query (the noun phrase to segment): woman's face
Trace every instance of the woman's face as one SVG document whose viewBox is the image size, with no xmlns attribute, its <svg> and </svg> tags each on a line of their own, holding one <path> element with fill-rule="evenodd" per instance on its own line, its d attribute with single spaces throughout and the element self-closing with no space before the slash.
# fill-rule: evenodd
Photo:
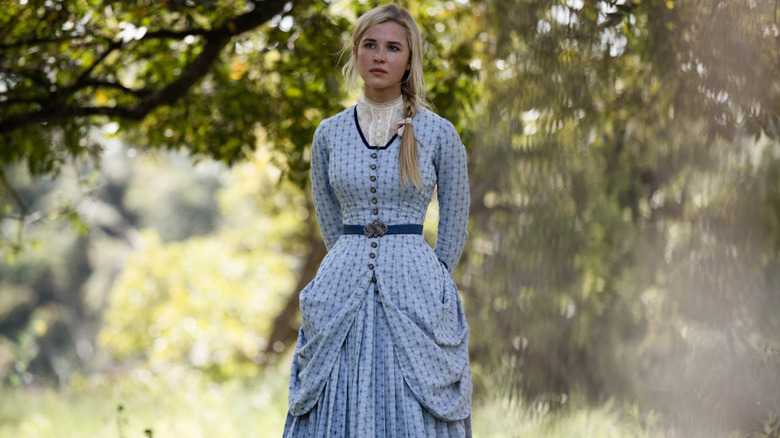
<svg viewBox="0 0 780 438">
<path fill-rule="evenodd" d="M 365 32 L 358 43 L 357 47 L 353 49 L 357 62 L 358 72 L 365 84 L 364 92 L 367 98 L 377 102 L 384 102 L 397 98 L 401 93 L 401 82 L 406 71 L 410 69 L 410 52 L 404 28 L 394 22 L 385 22 L 371 27 Z"/>
</svg>

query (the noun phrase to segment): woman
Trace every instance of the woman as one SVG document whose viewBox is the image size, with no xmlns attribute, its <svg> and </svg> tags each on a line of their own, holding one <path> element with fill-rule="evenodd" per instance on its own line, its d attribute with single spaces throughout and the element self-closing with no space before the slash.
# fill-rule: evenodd
<svg viewBox="0 0 780 438">
<path fill-rule="evenodd" d="M 407 10 L 392 4 L 371 10 L 358 19 L 353 34 L 350 59 L 343 71 L 349 83 L 359 75 L 364 83 L 364 97 L 354 106 L 320 123 L 312 145 L 311 184 L 318 222 L 328 251 L 315 278 L 300 294 L 302 324 L 292 366 L 285 437 L 471 437 L 470 415 L 472 386 L 468 354 L 469 332 L 456 286 L 451 277 L 467 237 L 469 195 L 465 150 L 453 125 L 425 108 L 421 37 L 417 25 Z M 431 249 L 422 236 L 422 222 L 436 186 L 440 217 L 435 251 Z"/>
</svg>

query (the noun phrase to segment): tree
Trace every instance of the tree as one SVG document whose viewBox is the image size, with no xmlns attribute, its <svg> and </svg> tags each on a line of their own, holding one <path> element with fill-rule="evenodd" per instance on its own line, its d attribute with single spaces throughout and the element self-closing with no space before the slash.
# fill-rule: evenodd
<svg viewBox="0 0 780 438">
<path fill-rule="evenodd" d="M 79 155 L 89 150 L 83 141 L 84 127 L 95 122 L 94 115 L 139 122 L 160 106 L 172 106 L 211 71 L 229 42 L 234 38 L 266 23 L 279 14 L 288 13 L 294 3 L 284 0 L 222 2 L 222 7 L 185 1 L 167 1 L 156 4 L 141 0 L 129 2 L 21 2 L 4 8 L 0 21 L 4 31 L 0 64 L 2 83 L 2 117 L 0 131 L 8 147 L 3 147 L 2 162 L 9 163 L 25 159 L 33 170 L 49 171 L 61 157 L 48 152 L 36 142 L 56 140 L 62 148 L 72 155 Z M 41 134 L 30 139 L 32 126 Z"/>
<path fill-rule="evenodd" d="M 768 317 L 765 309 L 778 309 L 777 280 L 777 239 L 776 176 L 780 162 L 769 151 L 776 147 L 780 76 L 774 26 L 779 17 L 775 2 L 707 2 L 487 1 L 487 48 L 484 61 L 485 109 L 478 118 L 472 165 L 473 197 L 471 245 L 461 273 L 472 317 L 475 360 L 508 370 L 517 391 L 547 403 L 560 403 L 572 394 L 585 394 L 593 401 L 618 396 L 656 407 L 673 406 L 668 415 L 689 416 L 689 427 L 744 428 L 777 409 L 777 371 L 776 346 L 778 319 Z M 746 370 L 765 370 L 749 375 L 763 384 L 746 385 Z M 738 409 L 749 404 L 768 409 Z"/>
<path fill-rule="evenodd" d="M 164 375 L 178 367 L 198 369 L 210 379 L 217 381 L 256 375 L 271 356 L 263 352 L 277 353 L 284 345 L 268 345 L 278 341 L 270 337 L 275 318 L 292 290 L 297 274 L 300 256 L 307 251 L 306 242 L 301 236 L 307 230 L 301 218 L 309 215 L 305 196 L 298 187 L 288 180 L 280 180 L 280 173 L 270 162 L 270 148 L 264 146 L 251 160 L 228 169 L 218 168 L 219 179 L 225 182 L 216 193 L 221 222 L 212 232 L 178 241 L 163 242 L 158 236 L 157 227 L 142 230 L 143 245 L 132 252 L 106 298 L 106 305 L 98 340 L 103 349 L 122 362 L 133 359 Z M 144 168 L 154 174 L 147 177 L 143 188 L 169 180 L 170 162 L 148 162 L 134 164 L 138 172 Z M 175 217 L 180 221 L 185 211 L 178 211 Z"/>
<path fill-rule="evenodd" d="M 31 2 L 14 4 L 0 11 L 0 27 L 4 29 L 0 53 L 0 167 L 25 164 L 34 175 L 56 174 L 62 163 L 79 156 L 99 161 L 103 146 L 94 129 L 101 127 L 145 149 L 186 149 L 195 157 L 208 157 L 234 164 L 254 149 L 259 128 L 271 136 L 279 151 L 278 162 L 296 181 L 303 181 L 305 167 L 304 152 L 315 127 L 316 113 L 329 113 L 340 107 L 337 74 L 330 61 L 341 48 L 340 40 L 347 20 L 326 12 L 329 4 L 315 1 L 146 2 L 130 2 L 99 1 Z M 17 218 L 23 224 L 33 214 L 1 173 L 3 218 Z"/>
</svg>

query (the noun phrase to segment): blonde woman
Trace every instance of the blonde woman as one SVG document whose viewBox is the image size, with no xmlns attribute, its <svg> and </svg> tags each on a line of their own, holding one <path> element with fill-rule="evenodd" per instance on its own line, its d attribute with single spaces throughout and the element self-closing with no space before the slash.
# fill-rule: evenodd
<svg viewBox="0 0 780 438">
<path fill-rule="evenodd" d="M 465 150 L 453 125 L 425 108 L 421 36 L 409 11 L 393 4 L 372 9 L 358 19 L 353 32 L 349 60 L 343 69 L 348 84 L 361 77 L 365 94 L 355 105 L 321 122 L 313 139 L 311 162 L 311 184 L 318 222 L 328 251 L 314 280 L 300 292 L 302 322 L 290 377 L 289 409 L 284 437 L 471 437 L 470 415 L 472 386 L 468 354 L 469 331 L 457 289 L 451 277 L 467 237 L 469 193 Z M 422 222 L 436 187 L 440 218 L 435 249 L 431 249 L 422 236 Z"/>
</svg>

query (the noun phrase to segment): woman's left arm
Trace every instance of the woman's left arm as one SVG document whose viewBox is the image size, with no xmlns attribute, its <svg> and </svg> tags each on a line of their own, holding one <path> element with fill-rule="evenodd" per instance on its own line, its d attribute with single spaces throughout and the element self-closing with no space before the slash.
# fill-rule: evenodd
<svg viewBox="0 0 780 438">
<path fill-rule="evenodd" d="M 437 196 L 439 207 L 439 218 L 437 238 L 434 251 L 437 257 L 446 267 L 452 275 L 459 260 L 468 235 L 467 231 L 470 200 L 466 151 L 455 128 L 450 122 L 446 121 L 444 132 L 439 139 L 436 159 L 434 163 L 436 167 L 437 177 Z"/>
</svg>

